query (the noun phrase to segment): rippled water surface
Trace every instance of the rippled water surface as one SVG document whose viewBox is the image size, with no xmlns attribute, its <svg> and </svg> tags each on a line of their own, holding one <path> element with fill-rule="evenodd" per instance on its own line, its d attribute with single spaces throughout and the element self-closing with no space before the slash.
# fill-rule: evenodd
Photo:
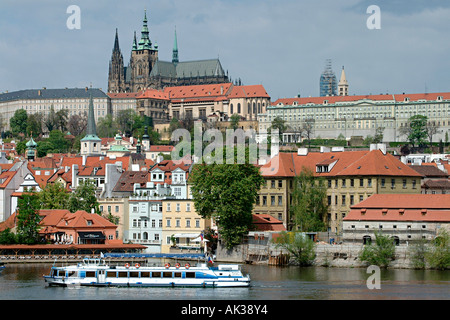
<svg viewBox="0 0 450 320">
<path fill-rule="evenodd" d="M 416 270 L 381 270 L 381 289 L 368 289 L 366 283 L 370 274 L 366 273 L 366 269 L 309 267 L 305 268 L 293 267 L 276 267 L 252 265 L 243 265 L 243 273 L 250 273 L 253 285 L 249 288 L 112 288 L 78 287 L 70 288 L 48 287 L 44 281 L 43 274 L 48 274 L 51 264 L 9 264 L 0 275 L 0 300 L 7 300 L 106 300 L 151 300 L 164 300 L 168 299 L 189 300 L 295 300 L 303 299 L 322 300 L 336 299 L 340 300 L 377 299 L 391 300 L 396 299 L 450 299 L 450 271 Z"/>
</svg>

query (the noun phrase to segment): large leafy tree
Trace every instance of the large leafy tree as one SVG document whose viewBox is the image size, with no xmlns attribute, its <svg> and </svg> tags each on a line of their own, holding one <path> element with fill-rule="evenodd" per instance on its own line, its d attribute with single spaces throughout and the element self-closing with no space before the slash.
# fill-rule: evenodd
<svg viewBox="0 0 450 320">
<path fill-rule="evenodd" d="M 78 210 L 83 210 L 89 213 L 94 209 L 94 213 L 100 214 L 99 204 L 95 194 L 96 187 L 95 187 L 94 183 L 90 181 L 81 182 L 75 190 L 70 196 L 68 202 L 68 208 L 71 212 L 75 212 Z"/>
<path fill-rule="evenodd" d="M 68 205 L 68 201 L 70 196 L 61 183 L 55 182 L 57 183 L 49 183 L 37 194 L 39 199 L 40 207 L 42 209 L 66 209 Z"/>
<path fill-rule="evenodd" d="M 309 232 L 324 231 L 326 227 L 324 219 L 328 211 L 326 188 L 324 180 L 319 178 L 315 178 L 311 170 L 303 168 L 299 175 L 294 178 L 294 189 L 292 195 L 292 202 L 293 200 L 291 211 L 295 226 L 298 231 Z"/>
<path fill-rule="evenodd" d="M 13 117 L 11 117 L 10 122 L 11 131 L 14 136 L 18 136 L 19 132 L 20 133 L 26 134 L 28 116 L 26 110 L 22 109 L 17 109 L 19 110 L 16 110 Z"/>
<path fill-rule="evenodd" d="M 39 242 L 39 225 L 40 219 L 38 210 L 40 208 L 38 196 L 34 193 L 29 194 L 23 194 L 21 198 L 19 198 L 18 202 L 17 227 L 17 231 L 20 244 L 21 243 L 30 244 L 34 244 Z"/>
<path fill-rule="evenodd" d="M 427 123 L 428 117 L 421 115 L 415 115 L 410 117 L 407 124 L 400 128 L 400 132 L 407 137 L 408 141 L 410 142 L 412 146 L 421 146 L 425 144 L 427 136 Z"/>
<path fill-rule="evenodd" d="M 240 243 L 243 235 L 251 228 L 252 222 L 252 210 L 259 190 L 264 180 L 259 171 L 258 167 L 247 162 L 243 164 L 219 164 L 215 163 L 209 164 L 198 164 L 194 165 L 190 178 L 191 188 L 196 211 L 204 218 L 214 218 L 218 227 L 220 237 L 228 249 Z"/>
</svg>

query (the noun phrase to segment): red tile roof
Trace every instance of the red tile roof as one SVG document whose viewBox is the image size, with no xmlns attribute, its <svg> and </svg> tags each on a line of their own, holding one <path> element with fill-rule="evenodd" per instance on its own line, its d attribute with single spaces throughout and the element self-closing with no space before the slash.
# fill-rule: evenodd
<svg viewBox="0 0 450 320">
<path fill-rule="evenodd" d="M 261 85 L 247 85 L 245 86 L 233 86 L 233 87 L 230 93 L 227 97 L 230 98 L 246 98 L 259 97 L 263 97 L 270 98 L 270 97 L 263 86 Z"/>
<path fill-rule="evenodd" d="M 450 222 L 450 194 L 375 194 L 356 205 L 351 206 L 350 213 L 342 220 L 347 221 L 359 220 L 376 221 L 431 221 Z"/>
<path fill-rule="evenodd" d="M 286 229 L 283 224 L 283 222 L 275 218 L 268 214 L 252 214 L 252 222 L 257 231 L 286 231 Z"/>
<path fill-rule="evenodd" d="M 315 176 L 361 176 L 365 175 L 378 176 L 414 176 L 421 177 L 421 175 L 407 166 L 390 154 L 384 154 L 380 150 L 366 151 L 325 152 L 310 152 L 306 155 L 300 156 L 295 153 L 285 153 L 281 152 L 268 163 L 260 167 L 262 176 L 287 177 L 293 177 L 301 172 L 304 167 L 311 170 Z M 330 171 L 326 172 L 316 172 L 316 165 L 328 165 Z"/>
<path fill-rule="evenodd" d="M 149 99 L 166 100 L 170 100 L 169 97 L 168 93 L 166 92 L 154 89 L 146 89 L 139 95 L 136 97 L 139 99 Z"/>
<path fill-rule="evenodd" d="M 443 92 L 439 93 L 428 93 L 406 94 L 391 94 L 369 95 L 340 96 L 332 96 L 310 97 L 281 98 L 271 103 L 272 106 L 275 106 L 281 103 L 285 105 L 293 105 L 295 101 L 299 105 L 305 105 L 311 103 L 317 105 L 321 105 L 328 101 L 328 104 L 333 104 L 341 102 L 354 102 L 359 101 L 365 99 L 369 100 L 382 101 L 389 101 L 398 103 L 400 102 L 404 102 L 405 98 L 409 98 L 409 101 L 417 101 L 421 100 L 432 101 L 437 101 L 438 97 L 442 97 L 443 100 L 450 100 L 450 92 Z"/>
</svg>

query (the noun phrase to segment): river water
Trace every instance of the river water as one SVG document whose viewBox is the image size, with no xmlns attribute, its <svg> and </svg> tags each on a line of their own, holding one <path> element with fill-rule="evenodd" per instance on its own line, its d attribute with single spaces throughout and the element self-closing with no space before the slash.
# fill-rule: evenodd
<svg viewBox="0 0 450 320">
<path fill-rule="evenodd" d="M 419 300 L 450 300 L 450 271 L 390 269 L 380 271 L 380 289 L 369 289 L 366 282 L 371 275 L 365 268 L 336 268 L 314 267 L 301 268 L 293 266 L 287 267 L 274 267 L 262 265 L 243 265 L 243 272 L 251 274 L 252 284 L 249 288 L 112 288 L 78 287 L 72 288 L 48 287 L 42 276 L 49 273 L 51 264 L 8 264 L 6 268 L 0 275 L 0 300 L 168 300 L 264 300 L 391 300 L 396 299 Z"/>
</svg>

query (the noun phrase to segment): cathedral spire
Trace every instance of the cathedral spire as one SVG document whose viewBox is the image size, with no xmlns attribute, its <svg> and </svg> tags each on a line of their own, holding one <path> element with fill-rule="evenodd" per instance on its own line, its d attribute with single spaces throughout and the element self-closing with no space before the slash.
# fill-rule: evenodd
<svg viewBox="0 0 450 320">
<path fill-rule="evenodd" d="M 137 49 L 141 50 L 145 49 L 150 50 L 152 45 L 150 40 L 149 37 L 149 32 L 147 22 L 148 22 L 146 14 L 146 9 L 144 15 L 143 26 L 141 32 L 141 38 L 139 42 L 139 48 Z"/>
<path fill-rule="evenodd" d="M 176 28 L 175 26 L 174 43 L 173 50 L 172 63 L 177 64 L 179 61 L 178 56 L 178 52 L 177 37 Z"/>
<path fill-rule="evenodd" d="M 113 52 L 120 52 L 119 42 L 118 35 L 118 30 L 116 27 L 115 40 L 114 45 Z"/>
<path fill-rule="evenodd" d="M 136 51 L 138 47 L 137 47 L 136 32 L 135 30 L 134 35 L 134 37 L 132 49 L 134 51 Z"/>
</svg>

